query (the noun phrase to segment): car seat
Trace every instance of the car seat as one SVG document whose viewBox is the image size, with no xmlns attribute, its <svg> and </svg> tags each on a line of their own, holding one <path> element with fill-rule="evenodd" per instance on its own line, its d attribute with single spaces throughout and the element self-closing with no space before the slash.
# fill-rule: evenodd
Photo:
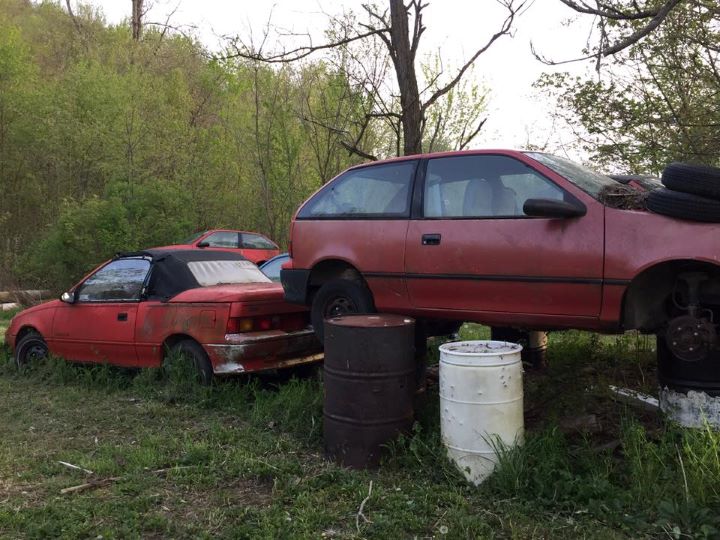
<svg viewBox="0 0 720 540">
<path fill-rule="evenodd" d="M 493 215 L 498 216 L 513 216 L 517 215 L 517 196 L 514 190 L 499 183 L 493 193 Z"/>
<path fill-rule="evenodd" d="M 469 180 L 465 190 L 463 205 L 463 217 L 488 217 L 493 215 L 492 208 L 492 204 L 493 200 L 491 187 L 487 180 L 479 178 Z"/>
</svg>

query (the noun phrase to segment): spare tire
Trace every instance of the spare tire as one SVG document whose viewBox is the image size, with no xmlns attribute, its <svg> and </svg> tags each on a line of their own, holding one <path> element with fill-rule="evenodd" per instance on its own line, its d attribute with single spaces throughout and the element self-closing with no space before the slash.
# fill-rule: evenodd
<svg viewBox="0 0 720 540">
<path fill-rule="evenodd" d="M 646 202 L 647 207 L 650 211 L 667 216 L 694 221 L 709 222 L 720 223 L 720 201 L 686 193 L 685 193 L 662 188 L 649 192 Z"/>
<path fill-rule="evenodd" d="M 668 188 L 675 191 L 713 198 L 720 199 L 720 169 L 713 167 L 692 165 L 683 163 L 672 163 L 664 169 L 661 179 L 662 184 Z"/>
</svg>

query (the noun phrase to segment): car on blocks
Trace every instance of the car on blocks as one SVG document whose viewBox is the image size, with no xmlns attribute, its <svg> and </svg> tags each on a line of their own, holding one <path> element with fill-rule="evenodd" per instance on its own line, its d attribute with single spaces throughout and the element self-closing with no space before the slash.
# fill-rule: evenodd
<svg viewBox="0 0 720 540">
<path fill-rule="evenodd" d="M 316 362 L 322 359 L 321 347 L 309 325 L 309 313 L 305 308 L 284 302 L 282 287 L 265 276 L 255 265 L 238 254 L 215 251 L 150 249 L 143 251 L 120 254 L 100 266 L 57 300 L 44 303 L 22 311 L 13 318 L 6 332 L 5 341 L 10 347 L 19 366 L 49 354 L 77 362 L 104 363 L 127 367 L 160 367 L 171 353 L 189 360 L 202 382 L 209 383 L 214 375 L 227 375 L 283 368 Z"/>
<path fill-rule="evenodd" d="M 717 330 L 720 308 L 720 171 L 674 164 L 663 173 L 664 188 L 647 191 L 647 209 L 618 209 L 603 202 L 603 190 L 616 188 L 618 182 L 565 159 L 544 153 L 509 150 L 479 150 L 409 156 L 352 167 L 323 186 L 300 207 L 291 224 L 290 258 L 280 274 L 287 302 L 311 307 L 313 325 L 322 339 L 323 319 L 345 313 L 378 311 L 410 315 L 422 321 L 474 321 L 502 329 L 538 330 L 579 329 L 616 334 L 631 329 L 657 334 L 662 380 L 681 388 L 720 388 Z"/>
</svg>

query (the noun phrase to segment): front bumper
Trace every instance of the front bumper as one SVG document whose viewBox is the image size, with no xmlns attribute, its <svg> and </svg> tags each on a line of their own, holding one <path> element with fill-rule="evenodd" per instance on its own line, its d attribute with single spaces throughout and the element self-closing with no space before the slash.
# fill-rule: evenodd
<svg viewBox="0 0 720 540">
<path fill-rule="evenodd" d="M 291 332 L 285 332 L 280 330 L 234 334 L 226 334 L 224 344 L 205 344 L 215 374 L 233 374 L 283 368 L 299 364 L 319 361 L 323 359 L 322 347 L 316 338 L 312 329 L 308 328 L 299 331 Z"/>
</svg>

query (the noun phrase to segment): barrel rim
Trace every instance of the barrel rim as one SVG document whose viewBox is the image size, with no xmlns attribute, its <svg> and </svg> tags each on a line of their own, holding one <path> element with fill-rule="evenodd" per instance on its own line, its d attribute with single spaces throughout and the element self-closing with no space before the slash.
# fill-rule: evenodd
<svg viewBox="0 0 720 540">
<path fill-rule="evenodd" d="M 414 318 L 398 314 L 378 313 L 373 313 L 369 314 L 344 314 L 324 320 L 326 324 L 336 327 L 361 329 L 366 328 L 378 329 L 387 328 L 401 328 L 414 326 L 415 322 Z"/>
<path fill-rule="evenodd" d="M 465 341 L 458 341 L 446 343 L 439 347 L 439 352 L 451 355 L 469 357 L 484 357 L 504 355 L 519 353 L 523 350 L 522 345 L 506 341 L 490 340 L 469 340 Z M 451 346 L 460 344 L 469 344 L 467 345 L 480 344 L 484 345 L 491 344 L 501 344 L 509 347 L 509 350 L 505 349 L 500 349 L 489 352 L 464 352 L 450 349 Z"/>
</svg>

